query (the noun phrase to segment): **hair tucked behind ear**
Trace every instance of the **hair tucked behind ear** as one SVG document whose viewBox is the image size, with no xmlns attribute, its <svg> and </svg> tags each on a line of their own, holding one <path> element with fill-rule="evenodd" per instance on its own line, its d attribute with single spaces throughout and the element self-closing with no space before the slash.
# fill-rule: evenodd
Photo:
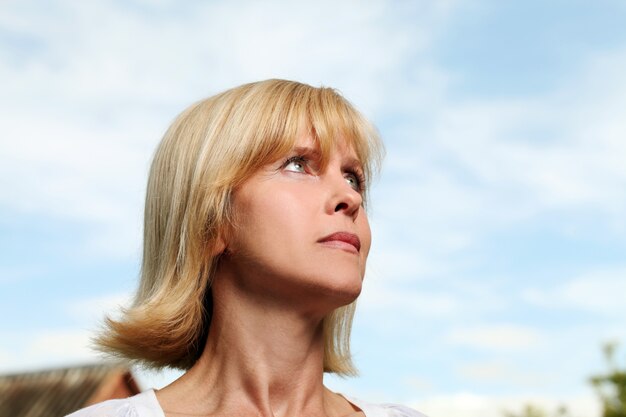
<svg viewBox="0 0 626 417">
<path fill-rule="evenodd" d="M 173 122 L 156 150 L 149 174 L 144 216 L 144 242 L 140 284 L 131 306 L 123 310 L 120 319 L 106 318 L 102 332 L 94 341 L 100 350 L 151 367 L 190 368 L 202 353 L 211 321 L 212 303 L 211 282 L 218 257 L 221 236 L 228 227 L 234 226 L 231 204 L 231 191 L 264 165 L 285 155 L 293 146 L 303 121 L 309 125 L 319 143 L 323 158 L 327 158 L 334 142 L 340 137 L 353 147 L 369 179 L 382 157 L 383 149 L 377 133 L 371 124 L 338 93 L 330 88 L 317 88 L 291 81 L 267 80 L 234 88 L 190 106 Z M 349 337 L 355 303 L 336 309 L 324 319 L 324 371 L 345 375 L 356 373 L 350 358 Z"/>
</svg>

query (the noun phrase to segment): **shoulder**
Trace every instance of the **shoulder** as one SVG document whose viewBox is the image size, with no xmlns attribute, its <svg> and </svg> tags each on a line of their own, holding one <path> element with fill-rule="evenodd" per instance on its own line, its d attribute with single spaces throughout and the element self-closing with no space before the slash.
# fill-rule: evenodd
<svg viewBox="0 0 626 417">
<path fill-rule="evenodd" d="M 123 399 L 117 399 L 105 401 L 79 410 L 65 417 L 164 417 L 163 412 L 159 405 L 153 390 L 149 390 L 129 398 Z"/>
<path fill-rule="evenodd" d="M 359 407 L 367 417 L 427 417 L 427 416 L 411 408 L 402 405 L 389 403 L 377 404 L 367 402 L 362 400 L 349 397 L 346 397 L 349 401 Z"/>
</svg>

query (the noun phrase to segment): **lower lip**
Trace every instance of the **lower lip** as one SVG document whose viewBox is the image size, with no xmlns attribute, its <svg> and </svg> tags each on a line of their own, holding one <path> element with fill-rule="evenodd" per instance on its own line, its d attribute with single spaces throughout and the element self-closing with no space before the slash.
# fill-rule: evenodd
<svg viewBox="0 0 626 417">
<path fill-rule="evenodd" d="M 323 246 L 335 249 L 340 249 L 354 254 L 358 254 L 359 252 L 356 247 L 349 243 L 343 241 L 335 240 L 332 240 L 328 241 L 320 242 Z"/>
</svg>

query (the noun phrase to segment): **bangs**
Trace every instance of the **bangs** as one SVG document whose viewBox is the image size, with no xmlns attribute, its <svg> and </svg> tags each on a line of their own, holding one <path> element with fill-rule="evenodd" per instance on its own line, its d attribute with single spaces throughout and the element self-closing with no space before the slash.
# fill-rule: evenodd
<svg viewBox="0 0 626 417">
<path fill-rule="evenodd" d="M 334 90 L 329 88 L 320 88 L 315 91 L 316 94 L 312 97 L 308 111 L 308 120 L 310 124 L 310 133 L 320 148 L 322 166 L 325 166 L 334 147 L 338 144 L 343 144 L 353 149 L 363 169 L 366 181 L 365 189 L 367 189 L 373 175 L 378 172 L 382 158 L 383 150 L 382 143 L 376 130 L 352 105 Z"/>
<path fill-rule="evenodd" d="M 262 167 L 285 156 L 295 147 L 300 135 L 307 132 L 319 147 L 322 169 L 325 167 L 335 146 L 339 144 L 344 144 L 353 149 L 362 167 L 366 182 L 363 189 L 368 188 L 372 177 L 379 169 L 384 150 L 377 131 L 349 102 L 332 88 L 315 88 L 302 84 L 293 84 L 277 83 L 271 86 L 263 85 L 262 91 L 254 91 L 262 87 L 255 84 L 243 87 L 250 87 L 242 99 L 239 109 L 233 109 L 230 120 L 238 124 L 239 130 L 243 125 L 249 127 L 241 137 L 240 150 L 244 151 L 237 156 L 239 168 L 237 177 L 233 181 L 239 184 Z M 239 117 L 234 117 L 237 113 L 241 113 Z"/>
</svg>

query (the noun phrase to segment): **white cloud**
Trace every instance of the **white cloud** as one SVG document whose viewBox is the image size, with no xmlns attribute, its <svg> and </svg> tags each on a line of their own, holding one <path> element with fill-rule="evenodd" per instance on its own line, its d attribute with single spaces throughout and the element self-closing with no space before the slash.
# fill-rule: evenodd
<svg viewBox="0 0 626 417">
<path fill-rule="evenodd" d="M 101 357 L 90 348 L 90 332 L 82 329 L 70 328 L 62 328 L 60 329 L 1 334 L 4 343 L 2 355 L 0 355 L 0 372 L 16 372 L 60 366 L 69 366 L 86 363 L 91 363 L 101 360 Z"/>
<path fill-rule="evenodd" d="M 626 167 L 621 156 L 626 155 L 626 121 L 618 109 L 626 108 L 626 88 L 621 75 L 626 69 L 626 50 L 616 50 L 603 56 L 589 56 L 586 66 L 569 75 L 566 82 L 541 95 L 513 98 L 473 97 L 458 101 L 444 84 L 439 91 L 439 99 L 415 121 L 405 121 L 403 126 L 394 130 L 388 140 L 392 142 L 374 205 L 376 219 L 387 227 L 377 237 L 388 250 L 400 249 L 399 242 L 436 264 L 446 264 L 451 255 L 480 244 L 482 237 L 492 232 L 523 227 L 541 216 L 567 212 L 574 220 L 564 220 L 560 230 L 569 236 L 597 232 L 597 225 L 592 231 L 582 229 L 590 218 L 597 219 L 605 235 L 625 236 L 626 224 L 623 214 L 626 210 Z"/>
<path fill-rule="evenodd" d="M 501 417 L 504 411 L 512 411 L 520 413 L 526 405 L 531 404 L 553 414 L 560 406 L 565 405 L 573 417 L 587 417 L 600 414 L 600 406 L 597 400 L 591 395 L 587 393 L 579 395 L 560 398 L 537 395 L 499 396 L 488 396 L 470 392 L 460 392 L 428 397 L 412 403 L 413 407 L 432 417 L 443 416 L 466 417 Z"/>
<path fill-rule="evenodd" d="M 33 2 L 4 4 L 0 24 L 16 41 L 4 49 L 0 61 L 0 78 L 10 80 L 0 101 L 0 108 L 6 119 L 2 131 L 9 140 L 0 142 L 1 205 L 15 212 L 86 223 L 91 232 L 77 247 L 89 256 L 130 257 L 137 255 L 140 239 L 141 210 L 147 166 L 153 148 L 175 113 L 196 99 L 245 81 L 274 77 L 285 77 L 337 87 L 369 114 L 389 112 L 389 95 L 406 87 L 399 84 L 395 75 L 427 50 L 435 26 L 448 16 L 454 2 L 418 3 L 405 10 L 389 7 L 386 1 L 336 3 L 331 1 L 295 5 L 279 1 L 262 2 L 171 4 L 164 2 L 136 8 L 133 4 L 98 1 L 85 4 L 61 0 L 42 9 Z M 439 76 L 424 62 L 420 85 Z M 149 15 L 138 11 L 147 8 L 153 12 Z M 404 16 L 408 10 L 414 18 Z"/>
<path fill-rule="evenodd" d="M 408 377 L 404 380 L 404 383 L 416 391 L 420 391 L 431 390 L 434 388 L 433 382 L 421 377 L 412 376 Z"/>
<path fill-rule="evenodd" d="M 4 364 L 9 363 L 9 361 L 11 357 L 10 353 L 6 350 L 4 349 L 0 349 L 0 364 Z"/>
<path fill-rule="evenodd" d="M 459 313 L 461 309 L 461 305 L 454 295 L 449 293 L 441 292 L 410 290 L 410 289 L 395 287 L 378 283 L 370 282 L 364 288 L 363 294 L 359 300 L 359 309 L 370 311 L 394 311 L 394 315 L 405 316 L 407 320 L 411 321 L 416 317 L 443 318 L 449 318 Z"/>
<path fill-rule="evenodd" d="M 526 326 L 507 324 L 499 324 L 495 325 L 483 325 L 471 327 L 452 328 L 447 334 L 446 338 L 448 342 L 457 345 L 491 351 L 521 351 L 535 348 L 541 344 L 542 337 L 536 329 Z"/>
<path fill-rule="evenodd" d="M 92 358 L 93 354 L 88 348 L 90 341 L 90 335 L 87 331 L 68 329 L 69 330 L 46 331 L 36 334 L 33 338 L 28 348 L 29 357 L 33 358 L 37 357 L 50 356 L 55 357 L 59 359 L 64 358 L 79 359 Z"/>
<path fill-rule="evenodd" d="M 120 308 L 129 306 L 132 298 L 130 293 L 120 293 L 116 294 L 109 294 L 68 302 L 66 308 L 66 312 L 75 319 L 79 320 L 89 326 L 98 323 L 106 316 L 117 317 L 120 312 Z"/>
<path fill-rule="evenodd" d="M 461 376 L 474 382 L 483 383 L 496 383 L 500 385 L 512 385 L 518 387 L 525 387 L 537 389 L 547 385 L 551 385 L 559 381 L 559 376 L 552 372 L 530 369 L 526 368 L 522 369 L 519 367 L 501 360 L 488 360 L 490 361 L 473 362 L 465 363 L 459 366 L 457 371 Z"/>
<path fill-rule="evenodd" d="M 624 299 L 626 292 L 626 268 L 617 268 L 615 269 L 606 269 L 589 272 L 565 282 L 555 288 L 530 288 L 522 294 L 524 299 L 533 304 L 549 308 L 560 308 L 575 309 L 603 315 L 609 317 L 626 317 L 626 304 Z"/>
<path fill-rule="evenodd" d="M 401 7 L 389 7 L 389 1 L 351 1 L 338 3 L 326 0 L 314 4 L 300 3 L 240 1 L 236 4 L 216 2 L 172 5 L 175 11 L 159 7 L 147 7 L 153 14 L 137 13 L 132 4 L 96 1 L 84 6 L 66 1 L 49 6 L 45 13 L 36 13 L 34 6 L 7 7 L 2 22 L 6 29 L 41 45 L 29 55 L 24 68 L 9 67 L 5 70 L 18 82 L 13 87 L 28 91 L 28 82 L 33 81 L 46 92 L 60 92 L 66 87 L 64 98 L 84 99 L 125 98 L 146 102 L 166 98 L 174 101 L 183 100 L 248 80 L 270 77 L 293 77 L 316 83 L 324 82 L 353 92 L 352 98 L 374 108 L 384 99 L 387 85 L 393 84 L 393 77 L 384 76 L 407 65 L 409 59 L 417 57 L 430 45 L 433 29 L 449 14 L 454 2 L 421 2 Z M 97 15 L 98 25 L 90 24 Z"/>
<path fill-rule="evenodd" d="M 68 327 L 52 329 L 13 331 L 0 333 L 0 340 L 4 341 L 0 355 L 0 370 L 4 372 L 46 368 L 53 366 L 70 366 L 83 363 L 99 362 L 105 357 L 93 350 L 91 340 L 105 314 L 117 315 L 120 306 L 127 305 L 130 301 L 130 295 L 126 293 L 120 293 L 75 300 L 65 304 L 65 312 L 79 327 Z"/>
<path fill-rule="evenodd" d="M 431 278 L 435 276 L 444 276 L 450 273 L 450 266 L 440 263 L 436 260 L 428 258 L 412 251 L 408 245 L 396 250 L 393 250 L 385 244 L 381 244 L 375 243 L 368 260 L 366 281 L 373 280 L 383 280 L 388 283 L 401 283 L 414 282 Z M 376 235 L 377 230 L 372 233 Z M 380 231 L 383 232 L 389 233 L 389 231 Z"/>
</svg>

